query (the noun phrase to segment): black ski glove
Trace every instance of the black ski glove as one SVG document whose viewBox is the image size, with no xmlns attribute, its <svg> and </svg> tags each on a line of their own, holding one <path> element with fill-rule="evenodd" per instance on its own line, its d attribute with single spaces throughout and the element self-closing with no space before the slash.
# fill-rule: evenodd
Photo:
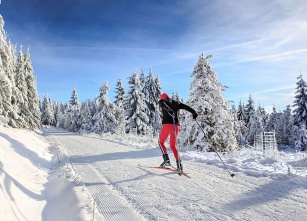
<svg viewBox="0 0 307 221">
<path fill-rule="evenodd" d="M 196 112 L 194 113 L 193 114 L 193 118 L 195 121 L 198 115 Z"/>
</svg>

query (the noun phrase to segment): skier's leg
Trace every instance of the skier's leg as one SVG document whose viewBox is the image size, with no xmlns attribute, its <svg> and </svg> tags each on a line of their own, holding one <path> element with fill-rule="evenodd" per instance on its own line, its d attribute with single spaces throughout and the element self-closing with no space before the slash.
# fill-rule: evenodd
<svg viewBox="0 0 307 221">
<path fill-rule="evenodd" d="M 163 155 L 168 153 L 167 152 L 164 142 L 165 144 L 165 141 L 169 135 L 169 130 L 167 126 L 167 124 L 163 124 L 159 135 L 159 145 Z"/>
<path fill-rule="evenodd" d="M 166 148 L 164 142 L 165 144 L 165 141 L 169 135 L 170 133 L 169 126 L 167 124 L 163 124 L 165 125 L 162 125 L 162 127 L 159 138 L 159 145 L 163 155 L 163 163 L 159 166 L 166 167 L 164 166 L 168 166 L 172 165 L 170 163 L 169 156 L 168 156 Z"/>
<path fill-rule="evenodd" d="M 180 128 L 179 125 L 175 125 L 175 128 L 174 125 L 172 125 L 172 132 L 170 134 L 170 147 L 173 153 L 176 160 L 177 162 L 180 158 L 177 147 L 177 137 L 179 133 Z"/>
</svg>

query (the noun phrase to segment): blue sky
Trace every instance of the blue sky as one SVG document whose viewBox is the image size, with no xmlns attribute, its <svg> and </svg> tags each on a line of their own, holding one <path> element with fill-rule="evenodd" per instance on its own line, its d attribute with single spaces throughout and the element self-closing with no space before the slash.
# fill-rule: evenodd
<svg viewBox="0 0 307 221">
<path fill-rule="evenodd" d="M 127 77 L 131 76 L 134 70 L 148 72 L 151 67 L 155 77 L 158 73 L 164 93 L 178 92 L 185 99 L 189 97 L 191 79 L 190 75 L 202 52 L 206 55 L 212 54 L 211 64 L 218 77 L 219 81 L 228 87 L 224 94 L 225 98 L 238 104 L 240 98 L 244 104 L 251 94 L 256 106 L 261 105 L 270 111 L 273 105 L 279 110 L 283 110 L 288 104 L 292 105 L 297 78 L 301 73 L 306 81 L 307 67 L 307 1 L 303 0 L 234 0 L 230 1 L 220 0 L 186 0 L 182 1 L 164 0 L 120 0 L 114 1 L 107 0 L 1 0 L 0 10 L 5 22 L 5 29 L 12 43 L 23 46 L 24 52 L 29 45 L 34 74 L 36 74 L 39 96 L 49 95 L 52 99 L 63 102 L 69 101 L 75 85 L 80 99 L 95 99 L 103 82 L 108 81 L 110 87 L 109 98 L 113 100 L 116 80 L 121 77 L 127 91 Z"/>
</svg>

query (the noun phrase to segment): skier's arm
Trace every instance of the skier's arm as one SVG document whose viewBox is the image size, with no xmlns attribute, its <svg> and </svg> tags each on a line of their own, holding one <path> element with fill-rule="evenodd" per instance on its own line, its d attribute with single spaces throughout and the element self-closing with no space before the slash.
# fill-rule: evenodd
<svg viewBox="0 0 307 221">
<path fill-rule="evenodd" d="M 181 109 L 183 109 L 189 112 L 193 115 L 193 119 L 196 119 L 198 115 L 196 111 L 192 108 L 189 106 L 185 104 L 180 102 L 179 107 Z"/>
</svg>

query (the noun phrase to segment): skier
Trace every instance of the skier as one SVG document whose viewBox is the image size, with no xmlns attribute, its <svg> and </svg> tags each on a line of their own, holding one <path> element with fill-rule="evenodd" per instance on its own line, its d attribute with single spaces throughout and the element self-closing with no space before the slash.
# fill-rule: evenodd
<svg viewBox="0 0 307 221">
<path fill-rule="evenodd" d="M 163 167 L 170 166 L 170 162 L 164 142 L 170 134 L 170 147 L 173 153 L 176 160 L 177 166 L 177 170 L 180 172 L 184 171 L 181 162 L 176 145 L 176 141 L 180 128 L 178 116 L 178 112 L 181 108 L 193 114 L 193 119 L 196 119 L 198 115 L 194 109 L 183 103 L 174 100 L 169 98 L 169 96 L 165 93 L 160 94 L 159 106 L 162 113 L 162 126 L 159 137 L 159 145 L 162 152 L 164 162 L 159 166 Z"/>
</svg>

